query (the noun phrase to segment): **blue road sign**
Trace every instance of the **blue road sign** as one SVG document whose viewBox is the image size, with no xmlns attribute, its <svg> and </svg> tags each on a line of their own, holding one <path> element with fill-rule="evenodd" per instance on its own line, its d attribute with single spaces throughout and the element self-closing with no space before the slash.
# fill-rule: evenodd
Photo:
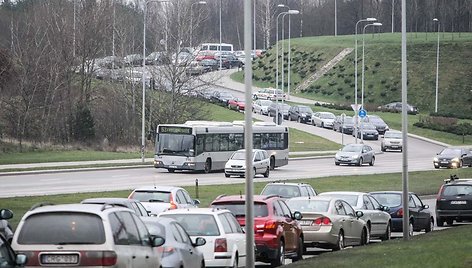
<svg viewBox="0 0 472 268">
<path fill-rule="evenodd" d="M 367 115 L 367 111 L 364 109 L 360 109 L 358 114 L 359 116 L 359 117 L 363 118 Z"/>
</svg>

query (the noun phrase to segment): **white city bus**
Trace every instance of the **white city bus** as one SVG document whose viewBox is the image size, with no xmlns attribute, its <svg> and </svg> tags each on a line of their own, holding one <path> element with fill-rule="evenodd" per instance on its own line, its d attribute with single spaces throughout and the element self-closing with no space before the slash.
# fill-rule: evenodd
<svg viewBox="0 0 472 268">
<path fill-rule="evenodd" d="M 234 151 L 244 148 L 244 127 L 243 122 L 222 122 L 200 121 L 188 121 L 184 124 L 165 124 L 157 126 L 157 131 L 154 164 L 154 168 L 166 168 L 170 172 L 177 170 L 191 170 L 198 171 L 202 170 L 208 173 L 213 170 L 223 170 L 226 163 Z M 270 156 L 270 161 L 271 169 L 288 164 L 288 127 L 281 126 L 271 122 L 257 122 L 253 124 L 253 140 L 254 148 L 266 150 Z"/>
</svg>

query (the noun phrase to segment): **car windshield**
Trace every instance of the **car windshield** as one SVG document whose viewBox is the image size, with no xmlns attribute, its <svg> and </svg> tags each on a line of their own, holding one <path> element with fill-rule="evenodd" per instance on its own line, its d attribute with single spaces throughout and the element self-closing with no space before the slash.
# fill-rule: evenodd
<svg viewBox="0 0 472 268">
<path fill-rule="evenodd" d="M 346 145 L 346 146 L 342 148 L 342 152 L 361 152 L 362 150 L 362 144 L 361 146 L 357 145 Z"/>
<path fill-rule="evenodd" d="M 261 193 L 261 195 L 278 195 L 284 198 L 290 198 L 297 197 L 301 196 L 300 190 L 298 186 L 292 185 L 278 184 L 274 184 L 270 185 L 270 184 L 265 187 Z"/>
<path fill-rule="evenodd" d="M 162 191 L 155 191 L 149 190 L 151 191 L 141 190 L 136 190 L 130 197 L 130 198 L 138 200 L 141 202 L 160 202 L 169 203 L 170 201 L 171 194 L 170 192 Z"/>
<path fill-rule="evenodd" d="M 244 160 L 245 158 L 245 153 L 246 155 L 245 151 L 236 151 L 231 157 L 232 160 Z M 254 152 L 253 155 L 254 157 Z"/>
<path fill-rule="evenodd" d="M 368 130 L 375 130 L 376 128 L 374 125 L 370 124 L 363 124 L 363 129 Z"/>
<path fill-rule="evenodd" d="M 291 199 L 286 202 L 289 207 L 292 211 L 309 212 L 327 212 L 329 208 L 329 204 L 331 202 L 328 200 L 321 200 L 305 199 L 299 200 L 301 199 Z"/>
<path fill-rule="evenodd" d="M 461 149 L 447 148 L 443 150 L 442 150 L 440 154 L 441 155 L 460 155 L 461 153 Z"/>
<path fill-rule="evenodd" d="M 445 196 L 455 196 L 472 195 L 472 185 L 450 185 L 445 187 L 443 192 L 442 195 Z"/>
<path fill-rule="evenodd" d="M 335 119 L 335 118 L 334 114 L 322 114 L 324 113 L 320 114 L 320 118 L 325 119 Z"/>
<path fill-rule="evenodd" d="M 402 198 L 401 194 L 391 193 L 372 193 L 371 195 L 382 205 L 390 207 L 397 207 L 401 205 L 402 203 Z"/>
<path fill-rule="evenodd" d="M 232 203 L 219 203 L 212 205 L 212 207 L 224 209 L 227 209 L 232 212 L 235 217 L 245 217 L 245 204 L 244 202 L 240 202 L 236 203 L 230 202 Z M 254 217 L 267 217 L 268 215 L 268 209 L 266 204 L 264 203 L 255 202 L 254 205 Z"/>
<path fill-rule="evenodd" d="M 261 102 L 261 106 L 270 106 L 272 103 L 272 101 L 268 100 L 264 100 L 262 101 Z"/>
<path fill-rule="evenodd" d="M 300 106 L 299 108 L 300 112 L 308 113 L 312 113 L 312 111 L 310 107 L 304 106 Z"/>
<path fill-rule="evenodd" d="M 400 132 L 388 132 L 388 131 L 384 134 L 384 138 L 395 139 L 402 139 L 402 133 Z"/>
<path fill-rule="evenodd" d="M 220 234 L 219 228 L 213 215 L 205 214 L 196 214 L 187 213 L 183 214 L 165 214 L 158 216 L 161 217 L 170 218 L 174 219 L 180 223 L 190 236 L 219 236 Z"/>
<path fill-rule="evenodd" d="M 156 140 L 156 148 L 157 154 L 173 155 L 190 156 L 194 156 L 194 136 L 192 135 L 164 133 L 158 133 Z"/>
<path fill-rule="evenodd" d="M 101 244 L 105 243 L 105 233 L 102 220 L 100 217 L 94 214 L 79 212 L 50 212 L 44 213 L 34 214 L 26 218 L 18 236 L 18 244 L 28 245 L 43 244 L 56 245 L 79 244 Z"/>
<path fill-rule="evenodd" d="M 356 207 L 357 205 L 359 196 L 358 195 L 346 194 L 322 194 L 322 196 L 326 196 L 335 197 L 335 198 L 343 200 L 350 204 L 351 206 Z"/>
</svg>

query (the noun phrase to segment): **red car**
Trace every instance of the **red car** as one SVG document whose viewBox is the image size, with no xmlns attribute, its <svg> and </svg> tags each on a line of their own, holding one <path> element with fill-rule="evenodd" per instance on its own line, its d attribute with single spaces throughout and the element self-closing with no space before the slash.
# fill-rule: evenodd
<svg viewBox="0 0 472 268">
<path fill-rule="evenodd" d="M 237 98 L 235 98 L 228 101 L 228 108 L 234 110 L 240 111 L 244 111 L 245 107 L 245 103 L 244 100 L 241 100 Z"/>
<path fill-rule="evenodd" d="M 256 250 L 256 261 L 270 263 L 274 266 L 279 266 L 284 264 L 286 257 L 292 259 L 292 261 L 297 261 L 302 259 L 304 248 L 303 244 L 304 242 L 302 228 L 297 220 L 301 220 L 301 213 L 297 211 L 292 213 L 282 198 L 277 195 L 271 195 L 267 196 L 259 195 L 254 195 L 254 226 Z M 245 227 L 245 196 L 239 195 L 228 196 L 222 195 L 216 198 L 211 204 L 212 207 L 229 209 L 236 217 L 241 226 Z"/>
</svg>

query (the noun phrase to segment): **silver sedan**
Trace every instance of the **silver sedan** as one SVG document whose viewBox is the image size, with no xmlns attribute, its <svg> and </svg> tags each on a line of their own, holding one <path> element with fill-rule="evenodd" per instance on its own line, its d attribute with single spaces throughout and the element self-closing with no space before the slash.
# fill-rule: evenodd
<svg viewBox="0 0 472 268">
<path fill-rule="evenodd" d="M 375 161 L 375 153 L 373 149 L 369 145 L 361 144 L 348 144 L 341 149 L 335 156 L 335 165 L 345 164 L 361 166 L 365 163 L 369 163 L 370 166 L 373 166 Z"/>
</svg>

